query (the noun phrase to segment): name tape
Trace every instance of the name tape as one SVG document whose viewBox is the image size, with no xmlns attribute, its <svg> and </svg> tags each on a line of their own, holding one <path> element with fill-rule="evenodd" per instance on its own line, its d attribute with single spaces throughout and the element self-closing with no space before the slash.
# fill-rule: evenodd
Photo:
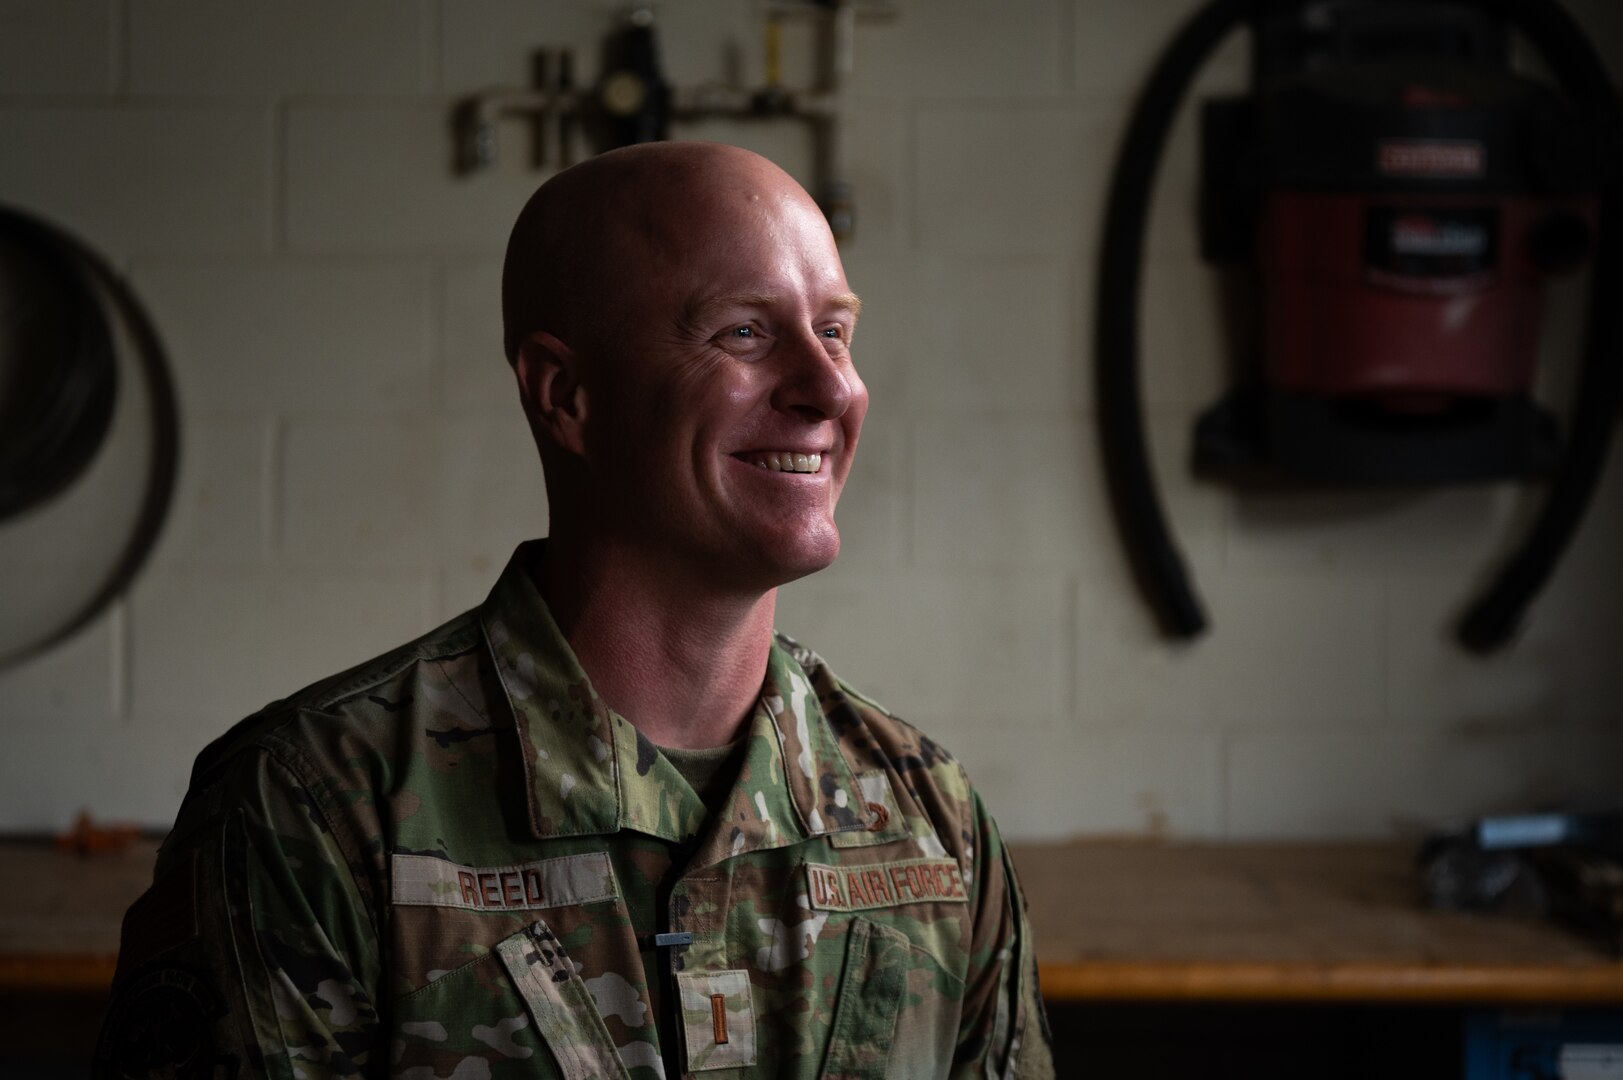
<svg viewBox="0 0 1623 1080">
<path fill-rule="evenodd" d="M 922 902 L 967 903 L 968 899 L 957 862 L 949 859 L 923 858 L 876 864 L 834 866 L 806 863 L 808 898 L 813 908 L 830 911 L 857 911 Z"/>
<path fill-rule="evenodd" d="M 529 910 L 590 903 L 619 898 L 618 884 L 606 852 L 598 852 L 512 865 L 489 867 L 464 866 L 431 856 L 395 855 L 390 860 L 395 905 L 431 906 L 479 910 Z"/>
</svg>

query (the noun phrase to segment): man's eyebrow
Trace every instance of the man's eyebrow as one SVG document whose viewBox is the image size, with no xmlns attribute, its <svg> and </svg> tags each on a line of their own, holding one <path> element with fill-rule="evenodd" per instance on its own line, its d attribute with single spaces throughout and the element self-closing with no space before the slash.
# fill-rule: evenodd
<svg viewBox="0 0 1623 1080">
<path fill-rule="evenodd" d="M 830 305 L 837 308 L 848 311 L 854 319 L 859 316 L 863 305 L 860 297 L 853 293 L 847 293 L 831 298 Z"/>
<path fill-rule="evenodd" d="M 688 307 L 687 322 L 699 322 L 714 311 L 732 308 L 767 308 L 776 306 L 782 298 L 774 294 L 758 293 L 748 293 L 711 297 L 695 302 Z M 845 293 L 829 298 L 826 306 L 849 312 L 854 319 L 858 317 L 863 306 L 860 298 L 855 293 Z"/>
</svg>

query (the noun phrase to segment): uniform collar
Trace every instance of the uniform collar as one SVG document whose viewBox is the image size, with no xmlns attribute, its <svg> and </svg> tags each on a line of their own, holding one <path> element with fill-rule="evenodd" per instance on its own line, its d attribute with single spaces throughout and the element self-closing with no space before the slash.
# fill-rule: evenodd
<svg viewBox="0 0 1623 1080">
<path fill-rule="evenodd" d="M 518 547 L 479 613 L 479 620 L 515 722 L 523 754 L 531 827 L 538 839 L 632 830 L 694 847 L 693 866 L 826 834 L 864 829 L 861 790 L 840 750 L 807 670 L 813 658 L 775 638 L 760 695 L 750 723 L 744 762 L 721 813 L 713 817 L 677 770 L 632 724 L 609 708 L 597 694 L 532 581 L 529 568 L 539 565 L 544 541 L 532 541 Z"/>
</svg>

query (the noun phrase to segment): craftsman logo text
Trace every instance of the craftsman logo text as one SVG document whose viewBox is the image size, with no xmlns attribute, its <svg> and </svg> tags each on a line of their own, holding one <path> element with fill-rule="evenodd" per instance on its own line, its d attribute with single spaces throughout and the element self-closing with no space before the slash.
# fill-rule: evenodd
<svg viewBox="0 0 1623 1080">
<path fill-rule="evenodd" d="M 1381 175 L 1441 179 L 1471 179 L 1483 177 L 1486 171 L 1486 150 L 1480 142 L 1465 140 L 1390 139 L 1381 141 L 1377 148 L 1377 166 Z"/>
</svg>

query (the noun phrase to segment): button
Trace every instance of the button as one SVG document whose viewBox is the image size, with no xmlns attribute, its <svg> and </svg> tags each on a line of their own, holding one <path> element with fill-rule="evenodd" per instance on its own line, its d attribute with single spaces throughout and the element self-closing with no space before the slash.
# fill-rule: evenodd
<svg viewBox="0 0 1623 1080">
<path fill-rule="evenodd" d="M 889 812 L 881 803 L 869 802 L 867 806 L 870 813 L 869 831 L 880 831 L 888 824 Z"/>
</svg>

